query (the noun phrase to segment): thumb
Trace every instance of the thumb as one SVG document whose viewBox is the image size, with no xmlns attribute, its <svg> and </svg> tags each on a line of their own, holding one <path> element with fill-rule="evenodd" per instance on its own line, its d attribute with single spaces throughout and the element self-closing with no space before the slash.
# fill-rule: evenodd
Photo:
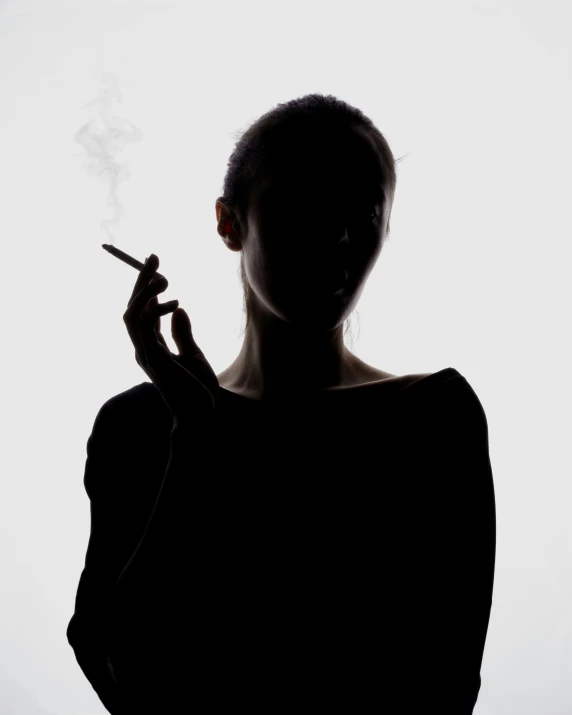
<svg viewBox="0 0 572 715">
<path fill-rule="evenodd" d="M 188 315 L 184 309 L 179 307 L 172 313 L 172 335 L 175 343 L 181 355 L 188 354 L 192 354 L 196 351 L 197 347 L 193 337 L 190 319 Z"/>
</svg>

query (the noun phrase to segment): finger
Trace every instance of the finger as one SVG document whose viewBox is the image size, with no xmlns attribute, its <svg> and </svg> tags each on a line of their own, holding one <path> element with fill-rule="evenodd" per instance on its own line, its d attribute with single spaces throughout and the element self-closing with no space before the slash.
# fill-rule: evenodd
<svg viewBox="0 0 572 715">
<path fill-rule="evenodd" d="M 138 276 L 132 293 L 128 302 L 128 308 L 143 288 L 149 284 L 149 282 L 156 272 L 159 266 L 159 258 L 155 254 L 151 254 L 146 261 Z"/>
<path fill-rule="evenodd" d="M 142 316 L 141 320 L 143 325 L 147 326 L 147 329 L 153 329 L 158 333 L 160 333 L 160 317 L 176 310 L 179 302 L 177 299 L 163 303 L 157 303 L 154 305 L 149 304 Z"/>
<path fill-rule="evenodd" d="M 157 334 L 157 337 L 159 341 L 166 349 L 170 351 L 170 349 L 165 340 L 165 339 L 159 331 Z"/>
<path fill-rule="evenodd" d="M 167 289 L 169 282 L 165 279 L 152 279 L 150 283 L 146 284 L 131 301 L 128 308 L 124 314 L 124 318 L 136 326 L 146 311 L 146 307 L 151 299 Z"/>
<path fill-rule="evenodd" d="M 155 332 L 160 343 L 169 349 L 169 348 L 161 332 L 161 320 L 159 315 L 154 325 Z M 151 298 L 145 309 L 148 312 L 153 309 L 159 304 L 156 295 L 152 298 Z"/>
<path fill-rule="evenodd" d="M 160 321 L 160 316 L 174 311 L 178 306 L 178 300 L 173 300 L 161 304 L 157 304 L 145 311 L 141 319 L 141 326 L 140 330 L 141 340 L 146 356 L 152 361 L 155 356 L 159 355 L 163 355 L 165 349 L 169 355 L 170 350 L 160 331 L 160 326 L 156 326 Z"/>
<path fill-rule="evenodd" d="M 166 315 L 167 313 L 177 309 L 178 305 L 178 300 L 170 301 L 159 305 L 156 297 L 148 304 L 149 312 L 153 312 L 152 320 L 155 315 L 157 320 L 154 324 L 154 329 L 158 340 L 162 344 L 169 350 L 170 350 L 161 331 L 161 315 Z M 168 309 L 163 307 L 168 306 Z"/>
<path fill-rule="evenodd" d="M 123 315 L 123 319 L 132 342 L 142 362 L 147 364 L 155 358 L 161 359 L 165 354 L 165 350 L 170 354 L 168 347 L 163 345 L 158 339 L 154 327 L 160 314 L 154 315 L 152 306 L 148 306 L 149 302 L 154 298 L 155 311 L 157 307 L 156 295 L 166 289 L 168 281 L 160 281 L 154 280 L 140 291 Z M 168 310 L 174 310 L 177 306 L 172 304 Z M 150 323 L 148 319 L 150 314 L 154 320 Z"/>
<path fill-rule="evenodd" d="M 189 316 L 184 309 L 178 308 L 174 313 L 172 317 L 172 335 L 180 355 L 191 356 L 195 356 L 202 353 L 196 344 L 192 332 L 192 328 Z"/>
</svg>

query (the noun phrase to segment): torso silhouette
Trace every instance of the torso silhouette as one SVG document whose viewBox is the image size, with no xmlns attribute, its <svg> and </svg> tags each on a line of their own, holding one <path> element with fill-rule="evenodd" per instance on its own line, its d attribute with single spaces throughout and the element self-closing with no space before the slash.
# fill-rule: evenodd
<svg viewBox="0 0 572 715">
<path fill-rule="evenodd" d="M 92 505 L 92 532 L 68 637 L 85 674 L 110 712 L 162 712 L 225 713 L 243 706 L 250 712 L 272 713 L 472 713 L 480 685 L 480 671 L 492 599 L 496 537 L 494 493 L 485 413 L 472 387 L 454 368 L 447 368 L 431 375 L 398 379 L 335 393 L 322 401 L 276 408 L 222 389 L 212 458 L 189 475 L 189 538 L 165 566 L 178 574 L 176 593 L 148 594 L 132 607 L 145 609 L 140 621 L 150 625 L 118 640 L 113 618 L 113 584 L 136 547 L 148 521 L 169 459 L 171 415 L 153 383 L 145 382 L 112 398 L 99 410 L 89 442 L 84 484 Z"/>
</svg>

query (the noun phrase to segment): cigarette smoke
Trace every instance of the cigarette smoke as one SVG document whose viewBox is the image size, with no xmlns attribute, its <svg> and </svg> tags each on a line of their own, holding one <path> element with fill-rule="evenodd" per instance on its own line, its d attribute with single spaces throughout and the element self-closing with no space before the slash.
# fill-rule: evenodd
<svg viewBox="0 0 572 715">
<path fill-rule="evenodd" d="M 113 225 L 117 226 L 123 213 L 123 207 L 118 199 L 117 192 L 118 184 L 128 179 L 130 175 L 127 162 L 121 155 L 122 147 L 127 144 L 140 142 L 143 133 L 129 121 L 113 114 L 112 105 L 114 101 L 122 102 L 123 97 L 116 78 L 113 74 L 106 72 L 101 75 L 100 82 L 110 86 L 100 87 L 94 99 L 82 106 L 90 115 L 88 121 L 75 133 L 75 141 L 83 147 L 85 152 L 83 165 L 88 174 L 96 177 L 109 186 L 107 201 L 114 211 L 112 218 L 101 221 L 100 228 L 106 231 L 109 238 L 107 242 L 114 246 L 114 237 L 109 227 Z"/>
</svg>

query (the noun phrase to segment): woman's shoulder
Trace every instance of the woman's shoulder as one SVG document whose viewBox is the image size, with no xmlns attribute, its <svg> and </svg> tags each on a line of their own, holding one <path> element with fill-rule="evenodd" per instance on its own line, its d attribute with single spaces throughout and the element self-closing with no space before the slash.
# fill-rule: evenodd
<svg viewBox="0 0 572 715">
<path fill-rule="evenodd" d="M 484 418 L 484 410 L 477 394 L 468 380 L 456 368 L 448 367 L 434 373 L 424 373 L 403 376 L 403 388 L 405 394 L 419 396 L 421 400 L 427 396 L 426 401 L 443 408 L 444 413 L 460 416 L 461 411 L 474 416 L 480 415 Z"/>
<path fill-rule="evenodd" d="M 468 384 L 465 377 L 459 371 L 452 367 L 448 367 L 432 373 L 417 373 L 402 376 L 403 383 L 403 389 L 407 389 L 416 386 L 417 388 L 442 390 L 443 389 L 456 389 Z"/>
<path fill-rule="evenodd" d="M 454 368 L 449 367 L 434 373 L 407 376 L 404 385 L 404 395 L 410 395 L 421 414 L 430 414 L 436 428 L 454 433 L 471 431 L 475 435 L 488 435 L 487 417 L 479 396 L 467 378 Z"/>
<path fill-rule="evenodd" d="M 151 382 L 142 382 L 112 396 L 103 403 L 98 414 L 98 419 L 103 419 L 108 423 L 115 423 L 124 427 L 128 425 L 138 426 L 152 426 L 163 423 L 172 424 L 172 415 L 156 386 Z"/>
<path fill-rule="evenodd" d="M 436 429 L 445 429 L 446 424 L 464 430 L 469 424 L 486 428 L 487 424 L 486 415 L 478 395 L 466 377 L 453 367 L 448 367 L 432 373 L 414 373 L 394 376 L 364 384 L 348 391 L 346 395 L 342 395 L 346 404 L 354 402 L 359 404 L 368 403 L 369 410 L 386 407 L 389 414 L 396 416 L 398 412 L 406 417 L 408 421 L 416 419 L 427 425 L 431 425 Z"/>
<path fill-rule="evenodd" d="M 116 500 L 128 499 L 133 504 L 139 499 L 144 499 L 156 489 L 157 476 L 162 474 L 169 455 L 172 418 L 169 409 L 153 383 L 141 383 L 116 394 L 105 400 L 97 412 L 87 444 L 87 459 L 84 477 L 84 485 L 90 500 L 108 499 L 112 492 Z"/>
<path fill-rule="evenodd" d="M 451 366 L 432 373 L 412 373 L 396 375 L 380 370 L 373 369 L 358 382 L 353 384 L 330 388 L 320 394 L 320 401 L 330 405 L 368 402 L 381 404 L 387 399 L 398 396 L 406 401 L 417 398 L 419 402 L 448 401 L 447 395 L 452 395 L 451 399 L 472 403 L 482 410 L 481 404 L 471 385 L 459 371 Z M 102 406 L 100 410 L 108 422 L 116 421 L 121 424 L 127 417 L 133 423 L 149 427 L 159 424 L 171 425 L 172 421 L 171 413 L 157 388 L 152 382 L 144 381 L 110 397 Z M 234 399 L 237 395 L 223 389 L 225 399 L 222 404 L 231 406 L 257 402 L 250 399 Z"/>
<path fill-rule="evenodd" d="M 434 373 L 410 373 L 402 375 L 394 375 L 380 370 L 371 373 L 364 379 L 355 385 L 337 387 L 330 390 L 331 394 L 342 394 L 349 399 L 356 399 L 376 402 L 395 395 L 423 395 L 440 388 L 444 385 L 453 381 L 457 382 L 465 379 L 456 369 L 449 367 Z"/>
<path fill-rule="evenodd" d="M 131 387 L 110 397 L 103 405 L 108 406 L 111 410 L 118 406 L 133 406 L 145 404 L 152 404 L 164 400 L 155 385 L 151 382 L 145 381 Z"/>
</svg>

